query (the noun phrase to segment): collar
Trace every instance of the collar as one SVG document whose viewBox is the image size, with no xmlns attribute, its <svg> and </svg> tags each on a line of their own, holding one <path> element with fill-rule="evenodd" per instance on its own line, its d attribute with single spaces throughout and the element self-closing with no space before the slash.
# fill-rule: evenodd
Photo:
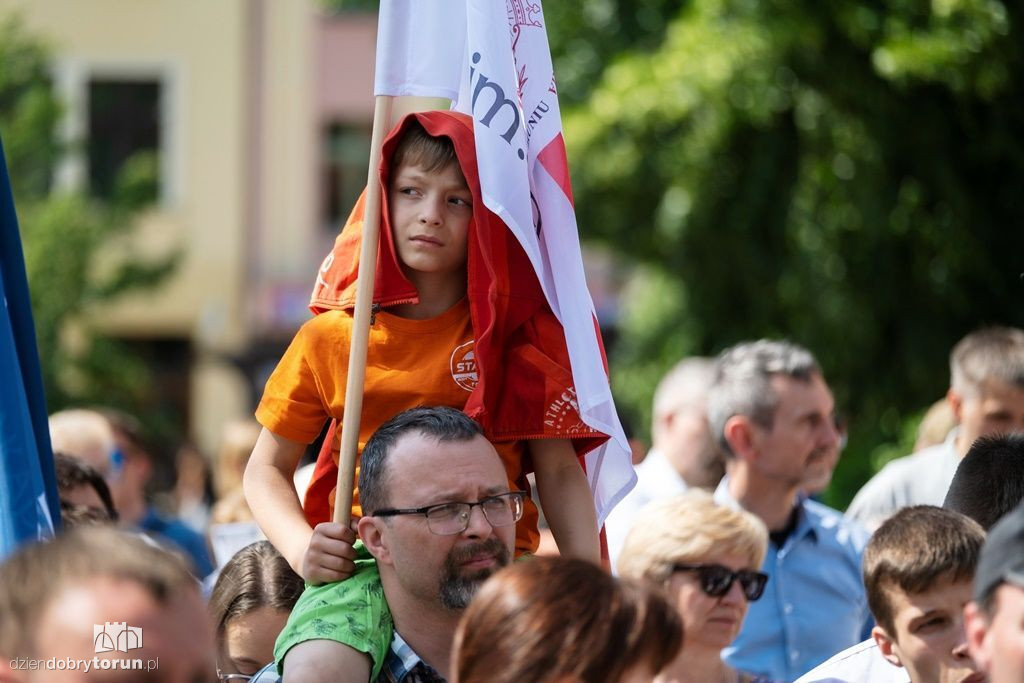
<svg viewBox="0 0 1024 683">
<path fill-rule="evenodd" d="M 445 679 L 426 663 L 422 659 L 400 635 L 397 630 L 394 630 L 390 649 L 378 680 L 390 683 L 445 683 Z"/>
<path fill-rule="evenodd" d="M 797 518 L 796 527 L 786 540 L 785 547 L 807 535 L 811 537 L 816 543 L 821 534 L 821 525 L 817 515 L 813 514 L 814 501 L 810 500 L 805 492 L 798 492 L 795 504 Z M 720 482 L 714 493 L 714 501 L 718 504 L 739 510 L 744 509 L 740 503 L 734 498 L 729 490 L 730 475 L 726 474 Z"/>
</svg>

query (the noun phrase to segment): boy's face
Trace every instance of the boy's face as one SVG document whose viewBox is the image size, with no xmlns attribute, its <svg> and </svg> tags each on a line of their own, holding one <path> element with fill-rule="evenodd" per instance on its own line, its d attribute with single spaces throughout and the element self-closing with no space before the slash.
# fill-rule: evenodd
<svg viewBox="0 0 1024 683">
<path fill-rule="evenodd" d="M 395 246 L 405 274 L 416 284 L 423 281 L 423 276 L 450 276 L 460 279 L 464 288 L 468 230 L 473 217 L 472 196 L 457 164 L 452 164 L 440 171 L 428 172 L 418 166 L 404 165 L 399 167 L 392 178 L 388 193 L 389 209 Z"/>
<path fill-rule="evenodd" d="M 947 579 L 940 581 L 921 593 L 908 594 L 894 586 L 887 587 L 887 592 L 893 616 L 893 633 L 887 633 L 881 626 L 875 626 L 872 633 L 882 655 L 891 663 L 906 669 L 912 683 L 980 683 L 985 680 L 968 653 L 963 620 L 963 608 L 971 600 L 972 584 L 971 580 L 951 581 Z"/>
</svg>

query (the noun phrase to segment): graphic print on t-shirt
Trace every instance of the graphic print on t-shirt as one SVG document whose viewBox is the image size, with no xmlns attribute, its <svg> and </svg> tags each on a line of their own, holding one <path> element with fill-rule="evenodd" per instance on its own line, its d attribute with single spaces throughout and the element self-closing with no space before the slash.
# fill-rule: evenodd
<svg viewBox="0 0 1024 683">
<path fill-rule="evenodd" d="M 455 348 L 451 356 L 450 367 L 453 380 L 462 388 L 468 392 L 472 392 L 476 387 L 478 383 L 477 365 L 475 359 L 473 339 Z"/>
</svg>

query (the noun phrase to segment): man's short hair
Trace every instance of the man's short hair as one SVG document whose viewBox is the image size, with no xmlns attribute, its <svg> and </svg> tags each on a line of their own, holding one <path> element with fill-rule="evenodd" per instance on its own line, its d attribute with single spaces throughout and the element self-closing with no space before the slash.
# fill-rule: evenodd
<svg viewBox="0 0 1024 683">
<path fill-rule="evenodd" d="M 911 595 L 925 592 L 941 581 L 972 580 L 985 536 L 984 530 L 973 520 L 960 513 L 932 506 L 921 505 L 903 508 L 881 525 L 870 538 L 863 555 L 863 577 L 870 609 L 876 621 L 891 638 L 895 636 L 893 612 L 890 597 L 891 591 L 898 590 Z"/>
<path fill-rule="evenodd" d="M 951 388 L 963 395 L 976 397 L 982 390 L 986 380 L 994 379 L 1010 385 L 1024 387 L 1024 330 L 1006 327 L 988 327 L 970 333 L 955 346 L 950 356 Z"/>
<path fill-rule="evenodd" d="M 779 400 L 778 394 L 771 384 L 772 376 L 781 375 L 807 382 L 822 372 L 811 351 L 787 341 L 761 339 L 757 341 L 740 343 L 722 352 L 716 360 L 715 380 L 708 395 L 708 419 L 713 434 L 727 454 L 734 455 L 724 435 L 726 422 L 733 416 L 743 415 L 765 429 L 771 429 Z"/>
<path fill-rule="evenodd" d="M 1004 516 L 1024 501 L 1024 435 L 1013 434 L 981 437 L 976 440 L 958 466 L 943 504 L 944 508 L 959 512 L 977 521 L 985 530 L 989 530 Z"/>
<path fill-rule="evenodd" d="M 685 408 L 703 408 L 706 402 L 707 393 L 715 377 L 715 364 L 714 359 L 702 357 L 690 357 L 680 361 L 664 375 L 657 386 L 653 399 L 653 416 L 654 420 L 653 431 L 657 431 L 659 420 L 667 416 L 676 413 Z"/>
<path fill-rule="evenodd" d="M 418 121 L 412 116 L 406 124 L 392 156 L 391 165 L 393 174 L 402 166 L 411 166 L 420 168 L 429 173 L 439 173 L 453 164 L 461 171 L 453 142 L 446 136 L 431 136 Z"/>
<path fill-rule="evenodd" d="M 471 440 L 482 433 L 480 426 L 459 410 L 447 407 L 417 407 L 399 413 L 379 427 L 366 443 L 362 452 L 358 485 L 360 501 L 364 514 L 369 514 L 387 507 L 389 498 L 387 487 L 388 476 L 387 459 L 399 439 L 408 433 L 415 432 L 434 439 L 439 443 Z"/>
<path fill-rule="evenodd" d="M 35 639 L 40 619 L 53 599 L 68 586 L 100 577 L 132 581 L 144 588 L 159 605 L 167 605 L 187 589 L 198 590 L 197 584 L 180 558 L 151 544 L 138 535 L 107 527 L 91 526 L 73 529 L 51 541 L 25 546 L 0 565 L 0 658 L 32 657 L 36 649 Z"/>
</svg>

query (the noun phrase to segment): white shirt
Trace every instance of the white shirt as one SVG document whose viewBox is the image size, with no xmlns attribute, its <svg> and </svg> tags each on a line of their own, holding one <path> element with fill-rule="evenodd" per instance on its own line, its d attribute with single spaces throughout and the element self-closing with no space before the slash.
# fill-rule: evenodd
<svg viewBox="0 0 1024 683">
<path fill-rule="evenodd" d="M 605 522 L 606 537 L 611 564 L 614 573 L 625 540 L 637 514 L 644 506 L 653 501 L 669 498 L 684 493 L 689 487 L 663 454 L 655 449 L 651 449 L 646 457 L 635 469 L 638 479 L 636 485 L 611 512 Z"/>
<path fill-rule="evenodd" d="M 943 443 L 887 463 L 857 494 L 846 511 L 846 516 L 860 522 L 870 530 L 874 530 L 885 520 L 901 508 L 913 505 L 927 505 L 942 506 L 961 458 L 954 445 L 959 429 L 953 429 Z"/>
<path fill-rule="evenodd" d="M 796 683 L 910 683 L 909 674 L 905 668 L 895 666 L 886 660 L 878 650 L 874 639 L 868 639 L 841 652 L 797 679 Z"/>
</svg>

